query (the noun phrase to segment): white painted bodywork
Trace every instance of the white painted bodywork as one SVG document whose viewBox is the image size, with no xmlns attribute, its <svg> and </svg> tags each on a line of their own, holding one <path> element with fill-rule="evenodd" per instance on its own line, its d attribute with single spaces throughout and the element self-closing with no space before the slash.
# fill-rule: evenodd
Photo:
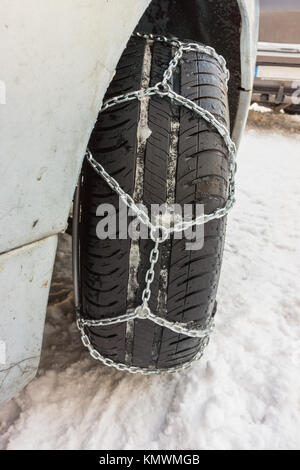
<svg viewBox="0 0 300 470">
<path fill-rule="evenodd" d="M 0 0 L 1 21 L 0 26 L 0 149 L 1 163 L 0 186 L 0 253 L 7 252 L 1 256 L 0 313 L 1 335 L 0 340 L 6 343 L 6 363 L 0 365 L 0 402 L 7 400 L 30 380 L 35 374 L 39 361 L 43 329 L 56 244 L 56 234 L 65 229 L 75 186 L 89 137 L 101 105 L 102 98 L 113 75 L 115 67 L 128 39 L 148 4 L 150 0 L 27 0 L 21 4 L 19 0 Z M 33 272 L 33 282 L 28 281 Z M 46 281 L 48 286 L 41 287 Z"/>
<path fill-rule="evenodd" d="M 0 148 L 1 167 L 0 180 L 0 250 L 0 254 L 1 341 L 6 342 L 6 363 L 0 366 L 0 402 L 8 399 L 28 382 L 35 374 L 38 365 L 50 282 L 56 246 L 56 234 L 64 230 L 87 143 L 100 108 L 103 96 L 113 75 L 116 64 L 129 38 L 150 0 L 27 0 L 21 4 L 20 0 L 0 0 L 1 21 L 0 26 L 0 127 L 1 131 Z M 242 11 L 242 85 L 247 92 L 241 94 L 238 118 L 243 124 L 235 123 L 234 134 L 238 141 L 245 119 L 245 108 L 250 100 L 253 73 L 252 64 L 248 59 L 252 52 L 254 41 L 251 25 L 255 14 L 256 0 L 238 0 Z"/>
<path fill-rule="evenodd" d="M 17 249 L 11 252 L 0 255 L 0 282 L 1 318 L 0 341 L 1 345 L 0 364 L 0 404 L 11 398 L 14 394 L 25 386 L 35 375 L 39 362 L 43 333 L 46 307 L 57 243 L 57 235 L 52 236 Z"/>
<path fill-rule="evenodd" d="M 240 45 L 241 67 L 241 80 L 239 102 L 235 121 L 232 134 L 232 137 L 238 147 L 239 146 L 246 123 L 249 107 L 251 102 L 253 83 L 255 71 L 257 42 L 258 38 L 258 30 L 259 23 L 258 19 L 259 15 L 259 0 L 237 0 L 238 2 L 241 14 L 241 41 Z"/>
<path fill-rule="evenodd" d="M 19 0 L 0 0 L 1 21 L 0 30 L 0 79 L 6 84 L 6 104 L 0 107 L 0 122 L 1 134 L 0 145 L 1 167 L 0 202 L 0 253 L 64 230 L 76 182 L 87 143 L 105 92 L 113 74 L 117 62 L 131 33 L 149 1 L 145 0 L 26 0 L 22 7 Z"/>
</svg>

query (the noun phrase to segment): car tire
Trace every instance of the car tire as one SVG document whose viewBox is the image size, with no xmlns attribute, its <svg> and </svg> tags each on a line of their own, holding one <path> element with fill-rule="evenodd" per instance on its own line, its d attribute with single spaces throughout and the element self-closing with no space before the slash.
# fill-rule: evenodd
<svg viewBox="0 0 300 470">
<path fill-rule="evenodd" d="M 284 112 L 287 114 L 292 115 L 296 115 L 300 114 L 300 104 L 292 104 L 284 108 Z"/>
<path fill-rule="evenodd" d="M 214 127 L 185 108 L 176 106 L 169 99 L 155 95 L 146 105 L 137 100 L 119 104 L 100 113 L 88 145 L 93 156 L 119 183 L 124 190 L 147 207 L 172 201 L 178 204 L 204 204 L 206 214 L 226 204 L 230 171 L 228 152 L 224 141 Z M 80 293 L 81 315 L 89 319 L 115 318 L 140 304 L 153 243 L 151 239 L 135 241 L 128 239 L 99 239 L 96 232 L 98 222 L 97 207 L 104 203 L 112 204 L 119 214 L 119 198 L 86 161 L 82 170 L 80 240 Z M 216 296 L 221 267 L 226 225 L 226 217 L 208 222 L 204 227 L 204 244 L 202 250 L 186 250 L 186 239 L 176 240 L 172 237 L 160 246 L 160 255 L 156 266 L 149 307 L 155 313 L 175 322 L 195 322 L 197 326 L 205 326 L 216 310 Z M 203 344 L 204 339 L 189 337 L 159 326 L 148 320 L 136 319 L 130 322 L 97 327 L 84 327 L 94 348 L 104 356 L 116 362 L 143 368 L 167 369 L 191 361 Z M 229 128 L 229 117 L 226 82 L 223 70 L 215 59 L 203 53 L 187 52 L 174 74 L 172 86 L 176 92 L 188 98 L 213 114 L 219 122 Z M 150 43 L 140 38 L 131 38 L 118 64 L 115 75 L 108 89 L 104 100 L 160 82 L 172 56 L 171 45 L 156 42 Z"/>
</svg>

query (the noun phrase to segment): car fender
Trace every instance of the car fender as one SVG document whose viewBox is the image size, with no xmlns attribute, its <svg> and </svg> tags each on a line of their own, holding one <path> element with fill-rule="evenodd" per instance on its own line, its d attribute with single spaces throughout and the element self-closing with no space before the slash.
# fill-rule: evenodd
<svg viewBox="0 0 300 470">
<path fill-rule="evenodd" d="M 74 192 L 88 140 L 102 102 L 103 96 L 113 75 L 118 60 L 132 32 L 150 0 L 127 0 L 117 1 L 95 0 L 54 0 L 47 2 L 36 0 L 28 0 L 20 5 L 19 0 L 0 0 L 1 17 L 0 40 L 0 145 L 1 165 L 0 188 L 0 273 L 1 290 L 0 333 L 0 402 L 6 401 L 25 385 L 35 375 L 39 360 L 44 322 L 58 233 L 64 231 Z"/>
</svg>

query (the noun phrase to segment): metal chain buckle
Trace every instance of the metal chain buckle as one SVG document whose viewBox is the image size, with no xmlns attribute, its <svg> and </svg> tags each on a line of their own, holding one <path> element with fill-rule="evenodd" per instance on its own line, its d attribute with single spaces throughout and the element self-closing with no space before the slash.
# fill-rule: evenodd
<svg viewBox="0 0 300 470">
<path fill-rule="evenodd" d="M 192 220 L 176 223 L 171 227 L 167 228 L 162 225 L 154 225 L 150 220 L 147 213 L 135 204 L 133 198 L 122 189 L 117 181 L 107 173 L 103 166 L 94 159 L 88 148 L 85 156 L 91 166 L 106 182 L 110 187 L 133 212 L 141 222 L 149 227 L 154 246 L 149 257 L 150 266 L 145 277 L 145 287 L 142 294 L 142 305 L 136 307 L 134 311 L 112 318 L 107 318 L 99 320 L 85 319 L 80 316 L 80 307 L 78 301 L 76 306 L 77 318 L 77 326 L 81 334 L 82 343 L 87 347 L 92 357 L 108 366 L 133 373 L 141 373 L 145 375 L 166 372 L 172 373 L 187 368 L 196 360 L 200 359 L 209 341 L 209 337 L 215 327 L 211 317 L 204 328 L 195 326 L 195 322 L 182 323 L 169 321 L 151 312 L 149 306 L 149 302 L 151 295 L 151 285 L 154 279 L 154 269 L 159 257 L 159 245 L 167 239 L 171 233 L 184 231 L 196 225 L 204 224 L 212 220 L 225 216 L 235 203 L 235 185 L 234 178 L 236 170 L 236 147 L 226 127 L 222 124 L 209 112 L 190 100 L 178 94 L 171 88 L 170 81 L 180 59 L 182 59 L 184 53 L 192 51 L 205 53 L 217 60 L 224 73 L 227 86 L 229 77 L 225 59 L 216 53 L 213 48 L 195 43 L 185 43 L 175 39 L 170 39 L 164 36 L 149 34 L 135 33 L 135 37 L 153 41 L 163 42 L 178 49 L 175 53 L 163 75 L 163 80 L 154 86 L 114 97 L 104 102 L 100 112 L 116 105 L 137 99 L 141 100 L 147 97 L 155 95 L 162 97 L 168 97 L 174 103 L 185 107 L 211 124 L 223 138 L 228 150 L 230 165 L 230 172 L 228 198 L 224 207 L 220 208 L 209 214 L 204 214 Z M 179 366 L 163 369 L 159 369 L 152 367 L 144 368 L 118 363 L 101 355 L 92 345 L 88 336 L 85 331 L 85 327 L 100 327 L 129 321 L 136 319 L 148 319 L 156 324 L 169 329 L 179 334 L 202 339 L 199 349 L 193 359 Z"/>
</svg>

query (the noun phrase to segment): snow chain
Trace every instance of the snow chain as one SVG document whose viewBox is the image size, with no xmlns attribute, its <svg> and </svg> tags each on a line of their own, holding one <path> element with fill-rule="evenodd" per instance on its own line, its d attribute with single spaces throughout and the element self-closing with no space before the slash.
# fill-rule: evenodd
<svg viewBox="0 0 300 470">
<path fill-rule="evenodd" d="M 209 341 L 209 337 L 214 327 L 213 317 L 209 319 L 205 327 L 198 328 L 194 322 L 182 323 L 169 321 L 151 312 L 148 305 L 151 294 L 151 285 L 154 279 L 154 269 L 159 257 L 159 245 L 165 241 L 171 233 L 184 231 L 196 225 L 200 225 L 215 219 L 224 217 L 235 203 L 235 183 L 234 178 L 236 170 L 236 147 L 226 127 L 222 124 L 208 111 L 199 106 L 194 102 L 178 94 L 171 88 L 170 81 L 174 71 L 185 52 L 193 51 L 207 54 L 217 60 L 225 75 L 227 86 L 229 79 L 229 72 L 224 58 L 216 53 L 213 48 L 195 43 L 188 43 L 158 35 L 135 33 L 134 36 L 151 41 L 156 41 L 168 44 L 177 49 L 175 53 L 163 75 L 162 81 L 151 87 L 113 97 L 104 103 L 100 112 L 119 104 L 156 95 L 162 98 L 167 97 L 176 104 L 183 106 L 196 114 L 212 125 L 223 138 L 228 149 L 230 165 L 230 172 L 228 198 L 224 207 L 220 208 L 209 214 L 203 214 L 193 220 L 176 223 L 170 228 L 165 226 L 152 224 L 146 212 L 135 204 L 131 196 L 124 192 L 116 180 L 108 174 L 101 164 L 96 161 L 87 148 L 86 157 L 90 165 L 106 182 L 110 187 L 133 212 L 140 221 L 149 227 L 154 246 L 149 257 L 150 266 L 145 277 L 145 286 L 142 296 L 142 305 L 136 307 L 134 311 L 112 318 L 107 318 L 99 320 L 85 319 L 80 316 L 80 306 L 76 306 L 77 316 L 77 326 L 81 334 L 82 343 L 87 347 L 92 357 L 106 365 L 122 371 L 147 375 L 165 372 L 172 373 L 187 368 L 196 360 L 200 359 Z M 193 359 L 179 366 L 161 369 L 152 367 L 144 368 L 118 363 L 100 354 L 92 345 L 88 336 L 85 331 L 85 327 L 100 327 L 129 321 L 136 319 L 147 319 L 161 326 L 169 329 L 177 333 L 192 337 L 202 338 L 200 347 Z"/>
</svg>

